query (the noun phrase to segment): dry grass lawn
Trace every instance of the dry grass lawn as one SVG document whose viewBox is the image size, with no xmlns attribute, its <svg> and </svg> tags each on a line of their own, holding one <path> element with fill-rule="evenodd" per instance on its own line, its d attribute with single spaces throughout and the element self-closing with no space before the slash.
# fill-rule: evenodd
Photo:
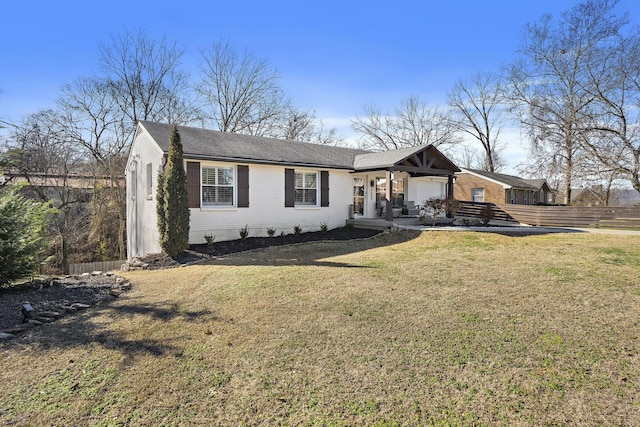
<svg viewBox="0 0 640 427">
<path fill-rule="evenodd" d="M 16 340 L 0 343 L 0 425 L 98 425 L 102 426 L 215 425 L 391 426 L 436 425 L 640 425 L 640 237 L 576 234 L 512 237 L 483 233 L 451 232 L 401 232 L 355 242 L 322 242 L 276 248 L 226 257 L 211 264 L 150 272 L 127 273 L 135 288 L 113 303 L 45 325 Z"/>
</svg>

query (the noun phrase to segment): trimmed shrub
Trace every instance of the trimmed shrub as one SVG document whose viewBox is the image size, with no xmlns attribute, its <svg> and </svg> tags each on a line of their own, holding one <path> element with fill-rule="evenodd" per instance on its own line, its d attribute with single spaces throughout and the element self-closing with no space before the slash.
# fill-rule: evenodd
<svg viewBox="0 0 640 427">
<path fill-rule="evenodd" d="M 173 125 L 169 143 L 168 162 L 163 184 L 164 215 L 158 219 L 159 228 L 163 226 L 164 232 L 160 237 L 160 243 L 164 252 L 171 256 L 176 256 L 188 248 L 189 230 L 189 220 L 190 214 L 188 206 L 188 199 L 186 174 L 184 168 L 183 151 L 177 126 Z"/>
</svg>

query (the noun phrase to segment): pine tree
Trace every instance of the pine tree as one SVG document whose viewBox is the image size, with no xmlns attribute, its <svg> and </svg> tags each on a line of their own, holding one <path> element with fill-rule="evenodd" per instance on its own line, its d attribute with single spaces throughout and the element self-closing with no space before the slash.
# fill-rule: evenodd
<svg viewBox="0 0 640 427">
<path fill-rule="evenodd" d="M 183 159 L 183 151 L 177 126 L 173 125 L 169 143 L 168 162 L 163 184 L 163 191 L 164 218 L 159 220 L 159 228 L 164 228 L 164 232 L 160 237 L 160 243 L 164 252 L 171 256 L 176 256 L 188 248 L 189 232 L 189 215 L 187 185 Z"/>
<path fill-rule="evenodd" d="M 19 194 L 17 186 L 11 186 L 0 191 L 0 285 L 19 279 L 34 273 L 44 261 L 47 244 L 46 237 L 46 228 L 52 221 L 56 210 L 49 207 L 49 202 L 41 203 L 26 198 Z"/>
</svg>

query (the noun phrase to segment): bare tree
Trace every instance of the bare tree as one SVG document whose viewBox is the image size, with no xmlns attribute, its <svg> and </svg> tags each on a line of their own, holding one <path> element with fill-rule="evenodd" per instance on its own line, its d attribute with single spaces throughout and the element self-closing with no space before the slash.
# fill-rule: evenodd
<svg viewBox="0 0 640 427">
<path fill-rule="evenodd" d="M 326 129 L 323 121 L 316 118 L 315 111 L 309 110 L 298 110 L 291 108 L 283 118 L 276 128 L 276 133 L 272 136 L 289 140 L 314 143 L 323 145 L 340 146 L 344 144 L 344 140 L 338 133 L 336 127 Z"/>
<path fill-rule="evenodd" d="M 59 101 L 61 116 L 64 120 L 67 137 L 80 149 L 91 155 L 94 176 L 106 179 L 109 184 L 104 188 L 96 189 L 96 194 L 100 193 L 100 199 L 110 197 L 112 203 L 93 203 L 92 222 L 99 221 L 113 211 L 113 207 L 118 206 L 115 217 L 111 216 L 111 228 L 114 222 L 118 224 L 117 241 L 117 257 L 121 259 L 125 256 L 126 210 L 124 181 L 122 177 L 125 166 L 126 157 L 134 129 L 130 122 L 131 116 L 120 108 L 119 98 L 112 96 L 111 81 L 98 78 L 84 78 L 64 86 Z M 98 240 L 102 241 L 113 240 L 104 235 L 96 234 Z"/>
<path fill-rule="evenodd" d="M 564 203 L 570 204 L 572 180 L 580 166 L 576 161 L 587 137 L 585 123 L 593 113 L 592 106 L 595 97 L 586 90 L 585 64 L 592 59 L 595 47 L 614 36 L 625 20 L 610 16 L 616 1 L 602 0 L 588 0 L 575 6 L 562 14 L 558 21 L 548 14 L 543 16 L 539 22 L 526 25 L 525 37 L 517 59 L 510 67 L 509 71 L 511 99 L 528 134 L 535 152 L 548 153 L 563 171 Z M 544 157 L 538 161 L 548 161 Z"/>
<path fill-rule="evenodd" d="M 601 46 L 586 65 L 588 69 L 588 80 L 585 88 L 594 98 L 593 112 L 586 127 L 590 137 L 584 139 L 583 146 L 595 159 L 604 165 L 610 176 L 622 178 L 630 183 L 636 190 L 640 191 L 640 33 L 636 27 L 629 35 L 611 38 L 608 43 Z M 612 178 L 606 181 L 609 188 Z"/>
<path fill-rule="evenodd" d="M 452 116 L 453 122 L 458 129 L 480 142 L 484 153 L 484 158 L 480 163 L 482 169 L 492 172 L 498 171 L 503 164 L 500 155 L 499 137 L 502 125 L 505 99 L 503 95 L 502 79 L 500 75 L 489 73 L 476 73 L 467 81 L 461 80 L 457 82 L 448 94 L 448 103 L 454 112 Z"/>
<path fill-rule="evenodd" d="M 165 36 L 159 41 L 148 38 L 142 29 L 135 32 L 125 31 L 119 34 L 110 34 L 108 43 L 99 44 L 101 68 L 104 73 L 104 80 L 109 86 L 113 98 L 121 110 L 129 118 L 129 129 L 133 130 L 138 120 L 149 120 L 162 122 L 187 124 L 200 118 L 199 111 L 189 99 L 187 95 L 190 89 L 188 75 L 179 70 L 184 50 L 175 43 L 170 44 Z"/>
<path fill-rule="evenodd" d="M 70 246 L 77 234 L 72 231 L 73 216 L 78 213 L 77 206 L 85 200 L 82 187 L 70 182 L 78 179 L 78 173 L 84 171 L 86 165 L 82 151 L 69 139 L 64 126 L 64 119 L 55 110 L 45 110 L 27 116 L 22 122 L 14 127 L 8 140 L 7 148 L 14 153 L 12 164 L 19 176 L 27 181 L 30 185 L 25 191 L 42 202 L 50 201 L 61 214 L 54 223 L 61 242 L 61 262 L 64 273 L 68 273 Z"/>
<path fill-rule="evenodd" d="M 118 247 L 119 257 L 125 256 L 125 191 L 122 177 L 125 160 L 138 120 L 149 120 L 172 123 L 189 124 L 200 119 L 200 112 L 188 95 L 190 88 L 187 75 L 179 70 L 180 63 L 184 50 L 175 44 L 169 44 L 165 36 L 159 42 L 148 38 L 142 30 L 134 33 L 126 31 L 120 34 L 110 34 L 109 42 L 99 45 L 103 75 L 91 78 L 81 78 L 63 87 L 59 105 L 66 122 L 66 127 L 69 138 L 93 157 L 94 173 L 109 180 L 109 185 L 99 191 L 101 199 L 111 197 L 113 203 L 94 203 L 94 221 L 104 221 L 105 216 L 113 215 L 112 206 L 118 206 L 117 218 L 111 218 L 118 223 Z M 104 226 L 96 228 L 104 231 Z"/>
<path fill-rule="evenodd" d="M 290 101 L 279 85 L 280 75 L 265 59 L 258 58 L 246 51 L 240 54 L 227 42 L 219 41 L 201 52 L 200 68 L 202 75 L 196 90 L 205 101 L 208 118 L 220 131 L 241 133 L 261 136 L 274 134 L 279 121 L 290 111 Z"/>
<path fill-rule="evenodd" d="M 352 122 L 352 129 L 360 134 L 360 138 L 363 148 L 378 150 L 387 150 L 431 144 L 435 146 L 443 146 L 458 143 L 460 139 L 456 132 L 456 128 L 450 119 L 450 111 L 430 106 L 416 95 L 401 101 L 393 114 L 381 112 L 378 108 L 371 106 L 365 107 L 366 117 L 356 117 Z"/>
</svg>

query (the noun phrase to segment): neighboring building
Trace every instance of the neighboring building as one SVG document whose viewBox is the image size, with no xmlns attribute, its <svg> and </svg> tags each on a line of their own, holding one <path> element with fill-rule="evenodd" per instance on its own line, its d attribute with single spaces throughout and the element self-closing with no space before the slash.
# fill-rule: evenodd
<svg viewBox="0 0 640 427">
<path fill-rule="evenodd" d="M 613 206 L 617 207 L 634 206 L 640 206 L 640 192 L 632 188 L 612 188 L 607 192 L 606 188 L 601 185 L 596 185 L 579 189 L 572 189 L 571 196 L 571 205 L 576 206 L 594 207 L 595 206 Z"/>
<path fill-rule="evenodd" d="M 343 226 L 348 218 L 383 218 L 390 220 L 404 207 L 421 204 L 431 197 L 453 197 L 453 175 L 461 170 L 432 145 L 382 152 L 375 152 L 228 133 L 181 126 L 179 130 L 184 155 L 190 210 L 190 244 L 205 243 L 205 235 L 212 234 L 217 241 L 239 239 L 239 229 L 247 226 L 251 236 L 267 236 L 267 229 L 275 228 L 278 233 L 291 233 L 295 226 L 300 226 L 304 232 L 320 230 L 322 223 L 333 229 Z M 126 167 L 127 197 L 127 240 L 128 257 L 160 252 L 155 200 L 158 174 L 166 163 L 171 125 L 142 121 L 138 125 Z"/>
<path fill-rule="evenodd" d="M 526 205 L 545 204 L 555 204 L 555 193 L 544 179 L 524 179 L 516 176 L 471 169 L 462 168 L 455 176 L 455 192 L 457 200 L 503 204 L 522 204 Z"/>
</svg>

